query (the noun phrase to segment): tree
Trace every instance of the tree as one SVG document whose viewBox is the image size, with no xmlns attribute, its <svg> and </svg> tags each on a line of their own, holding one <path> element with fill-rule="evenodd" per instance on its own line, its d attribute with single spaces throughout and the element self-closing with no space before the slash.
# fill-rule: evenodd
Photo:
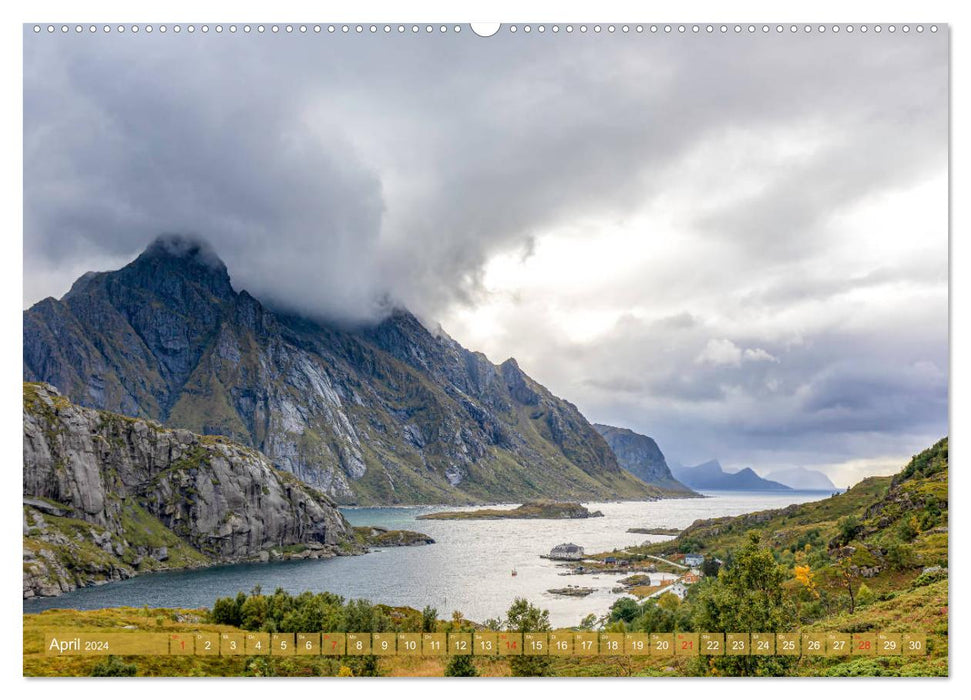
<svg viewBox="0 0 971 700">
<path fill-rule="evenodd" d="M 240 607 L 240 627 L 247 630 L 260 630 L 266 621 L 269 608 L 266 597 L 261 594 L 249 595 Z"/>
<path fill-rule="evenodd" d="M 632 623 L 640 612 L 640 607 L 634 599 L 629 597 L 623 597 L 614 602 L 610 609 L 609 618 L 610 622 L 622 621 L 626 623 Z"/>
<path fill-rule="evenodd" d="M 457 632 L 461 632 L 466 624 L 463 613 L 460 611 L 456 610 L 453 611 L 450 631 Z"/>
<path fill-rule="evenodd" d="M 795 617 L 795 607 L 785 594 L 783 585 L 789 577 L 787 570 L 776 562 L 771 552 L 761 545 L 760 533 L 751 530 L 745 545 L 735 553 L 734 562 L 731 568 L 723 568 L 716 579 L 708 579 L 696 585 L 698 591 L 694 601 L 694 629 L 715 632 L 777 632 L 791 629 Z M 793 662 L 790 657 L 726 656 L 711 658 L 700 671 L 707 672 L 714 671 L 731 675 L 779 675 L 785 672 Z"/>
<path fill-rule="evenodd" d="M 521 632 L 542 632 L 551 630 L 548 610 L 541 610 L 522 598 L 516 598 L 507 612 L 507 630 Z M 513 676 L 545 676 L 550 674 L 552 663 L 548 656 L 510 656 L 510 666 Z"/>
<path fill-rule="evenodd" d="M 710 556 L 706 556 L 702 563 L 701 570 L 702 574 L 706 577 L 713 577 L 717 575 L 721 565 L 716 559 Z"/>
<path fill-rule="evenodd" d="M 213 607 L 211 614 L 211 618 L 214 623 L 240 627 L 242 622 L 240 608 L 246 597 L 244 593 L 239 593 L 235 599 L 230 597 L 217 599 Z"/>
<path fill-rule="evenodd" d="M 471 655 L 456 655 L 451 657 L 444 671 L 444 675 L 448 677 L 474 677 L 479 675 L 478 671 Z"/>
<path fill-rule="evenodd" d="M 658 597 L 657 602 L 657 606 L 661 609 L 668 612 L 674 612 L 681 606 L 681 600 L 677 595 L 671 592 L 667 592 Z"/>
<path fill-rule="evenodd" d="M 369 601 L 362 599 L 350 600 L 346 605 L 347 631 L 358 632 L 379 632 L 390 631 L 392 627 L 390 618 L 380 609 Z"/>
<path fill-rule="evenodd" d="M 422 626 L 421 632 L 434 632 L 437 624 L 437 609 L 430 606 L 426 606 L 422 611 L 422 620 L 421 624 Z"/>
<path fill-rule="evenodd" d="M 859 567 L 854 564 L 850 556 L 846 556 L 838 561 L 833 570 L 832 575 L 835 580 L 836 585 L 840 587 L 848 593 L 849 611 L 851 614 L 855 611 L 856 603 L 856 591 L 859 585 L 860 576 Z"/>
<path fill-rule="evenodd" d="M 579 624 L 579 629 L 586 631 L 593 631 L 597 625 L 598 619 L 595 613 L 590 613 L 583 618 Z"/>
<path fill-rule="evenodd" d="M 808 592 L 812 598 L 818 598 L 819 596 L 816 583 L 814 579 L 814 574 L 808 564 L 798 565 L 794 567 L 794 577 L 804 588 Z"/>
</svg>

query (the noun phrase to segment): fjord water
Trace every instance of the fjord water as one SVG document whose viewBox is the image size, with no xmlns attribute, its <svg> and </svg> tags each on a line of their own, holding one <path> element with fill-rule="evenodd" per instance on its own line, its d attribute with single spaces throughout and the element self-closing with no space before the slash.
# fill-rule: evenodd
<svg viewBox="0 0 971 700">
<path fill-rule="evenodd" d="M 373 602 L 417 608 L 436 606 L 440 617 L 448 617 L 456 609 L 475 622 L 501 616 L 516 597 L 523 597 L 550 611 L 551 621 L 558 626 L 576 625 L 587 613 L 603 614 L 619 595 L 611 592 L 622 575 L 560 576 L 564 569 L 551 560 L 539 558 L 557 544 L 574 541 L 590 553 L 668 538 L 627 533 L 630 527 L 685 527 L 697 519 L 741 514 L 829 497 L 823 492 L 712 492 L 706 499 L 678 499 L 649 502 L 587 503 L 588 509 L 602 511 L 605 517 L 579 520 L 415 520 L 416 516 L 445 508 L 422 507 L 348 508 L 343 513 L 352 524 L 421 531 L 436 539 L 436 545 L 382 549 L 363 556 L 225 566 L 192 571 L 149 574 L 124 581 L 82 589 L 54 598 L 24 600 L 24 613 L 54 608 L 89 609 L 123 606 L 210 608 L 216 598 L 249 591 L 258 584 L 267 593 L 280 587 L 294 593 L 328 591 L 350 598 L 366 598 Z M 595 588 L 595 592 L 584 598 L 555 596 L 546 590 L 571 584 Z"/>
</svg>

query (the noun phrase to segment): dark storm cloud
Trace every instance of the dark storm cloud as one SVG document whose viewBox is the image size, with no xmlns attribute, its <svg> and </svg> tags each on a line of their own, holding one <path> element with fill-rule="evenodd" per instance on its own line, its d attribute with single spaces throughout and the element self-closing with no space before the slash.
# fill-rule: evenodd
<svg viewBox="0 0 971 700">
<path fill-rule="evenodd" d="M 683 153 L 732 129 L 767 130 L 790 123 L 817 125 L 836 134 L 828 149 L 784 174 L 770 191 L 705 215 L 701 226 L 733 239 L 744 253 L 766 248 L 766 240 L 801 241 L 814 220 L 898 173 L 914 174 L 940 158 L 946 116 L 938 107 L 946 89 L 940 39 L 925 37 L 890 42 L 870 37 L 603 37 L 503 36 L 485 40 L 466 34 L 457 37 L 183 36 L 166 35 L 25 37 L 25 255 L 41 264 L 79 253 L 133 255 L 158 232 L 189 230 L 207 238 L 226 259 L 238 284 L 300 308 L 347 316 L 368 314 L 374 299 L 388 293 L 433 314 L 460 296 L 474 295 L 482 263 L 496 250 L 527 245 L 536 229 L 583 216 L 620 216 L 654 196 Z M 51 291 L 27 288 L 28 302 Z M 712 167 L 731 169 L 715 150 Z"/>
<path fill-rule="evenodd" d="M 374 318 L 389 297 L 431 319 L 490 302 L 483 289 L 486 263 L 500 253 L 537 256 L 539 238 L 582 220 L 590 229 L 619 223 L 651 208 L 668 212 L 691 242 L 679 265 L 606 274 L 600 301 L 615 308 L 656 303 L 659 321 L 623 320 L 597 345 L 568 342 L 547 322 L 539 299 L 523 299 L 520 317 L 506 319 L 497 353 L 541 356 L 534 373 L 594 417 L 661 435 L 677 453 L 740 458 L 752 439 L 796 460 L 828 440 L 832 461 L 874 454 L 860 434 L 891 435 L 895 450 L 946 428 L 946 322 L 938 296 L 911 314 L 929 347 L 914 347 L 913 333 L 893 324 L 894 309 L 875 312 L 873 325 L 845 329 L 838 313 L 825 324 L 778 320 L 793 305 L 909 283 L 916 292 L 946 284 L 946 241 L 930 258 L 878 263 L 849 277 L 827 272 L 825 260 L 846 234 L 838 218 L 857 205 L 947 173 L 947 34 L 697 36 L 501 34 L 489 39 L 461 35 L 124 35 L 36 36 L 26 31 L 24 53 L 24 304 L 64 292 L 84 269 L 114 267 L 133 257 L 161 232 L 186 232 L 205 238 L 228 265 L 235 287 L 294 310 L 340 319 Z M 562 305 L 580 304 L 569 278 L 557 289 Z"/>
</svg>

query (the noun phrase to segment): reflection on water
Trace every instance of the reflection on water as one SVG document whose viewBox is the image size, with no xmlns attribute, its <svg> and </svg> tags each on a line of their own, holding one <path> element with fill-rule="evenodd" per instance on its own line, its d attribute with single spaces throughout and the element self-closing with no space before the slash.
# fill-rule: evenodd
<svg viewBox="0 0 971 700">
<path fill-rule="evenodd" d="M 563 569 L 540 557 L 558 543 L 575 542 L 591 553 L 664 538 L 626 533 L 629 527 L 684 527 L 697 519 L 737 514 L 825 498 L 828 494 L 816 492 L 757 493 L 713 492 L 710 498 L 637 502 L 585 504 L 592 510 L 601 510 L 605 517 L 579 520 L 416 521 L 414 516 L 437 509 L 429 507 L 346 509 L 344 514 L 352 524 L 423 531 L 435 539 L 436 545 L 385 549 L 363 556 L 318 560 L 225 566 L 193 571 L 151 574 L 120 582 L 78 590 L 59 597 L 24 601 L 24 613 L 53 608 L 93 609 L 120 606 L 179 607 L 186 608 L 211 607 L 216 598 L 260 586 L 268 592 L 281 587 L 291 592 L 328 591 L 352 598 L 366 598 L 376 602 L 420 608 L 432 604 L 443 618 L 460 609 L 468 619 L 479 621 L 502 615 L 516 597 L 524 597 L 548 610 L 556 626 L 576 625 L 588 613 L 603 614 L 618 596 L 610 592 L 621 575 L 561 577 Z M 559 597 L 545 592 L 572 583 L 597 589 L 585 598 Z"/>
</svg>

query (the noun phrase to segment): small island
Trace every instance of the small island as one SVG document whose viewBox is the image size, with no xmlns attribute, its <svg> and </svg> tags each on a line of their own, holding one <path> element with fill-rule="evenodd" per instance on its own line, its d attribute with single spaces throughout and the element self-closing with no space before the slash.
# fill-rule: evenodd
<svg viewBox="0 0 971 700">
<path fill-rule="evenodd" d="M 627 533 L 654 535 L 677 536 L 682 530 L 678 528 L 666 528 L 662 527 L 646 528 L 635 528 L 637 527 L 627 529 Z"/>
<path fill-rule="evenodd" d="M 417 516 L 418 520 L 485 520 L 508 519 L 582 519 L 594 517 L 603 517 L 603 513 L 599 511 L 591 511 L 579 503 L 575 502 L 560 502 L 548 500 L 526 501 L 516 508 L 507 510 L 493 509 L 482 509 L 470 511 L 446 511 L 426 514 Z"/>
<path fill-rule="evenodd" d="M 548 589 L 548 593 L 556 595 L 575 597 L 584 597 L 593 593 L 595 589 L 588 587 L 583 587 L 570 585 L 562 588 Z"/>
<path fill-rule="evenodd" d="M 416 546 L 434 544 L 436 540 L 423 533 L 405 530 L 389 530 L 383 527 L 371 526 L 358 526 L 353 528 L 355 539 L 364 546 L 375 547 Z"/>
</svg>

